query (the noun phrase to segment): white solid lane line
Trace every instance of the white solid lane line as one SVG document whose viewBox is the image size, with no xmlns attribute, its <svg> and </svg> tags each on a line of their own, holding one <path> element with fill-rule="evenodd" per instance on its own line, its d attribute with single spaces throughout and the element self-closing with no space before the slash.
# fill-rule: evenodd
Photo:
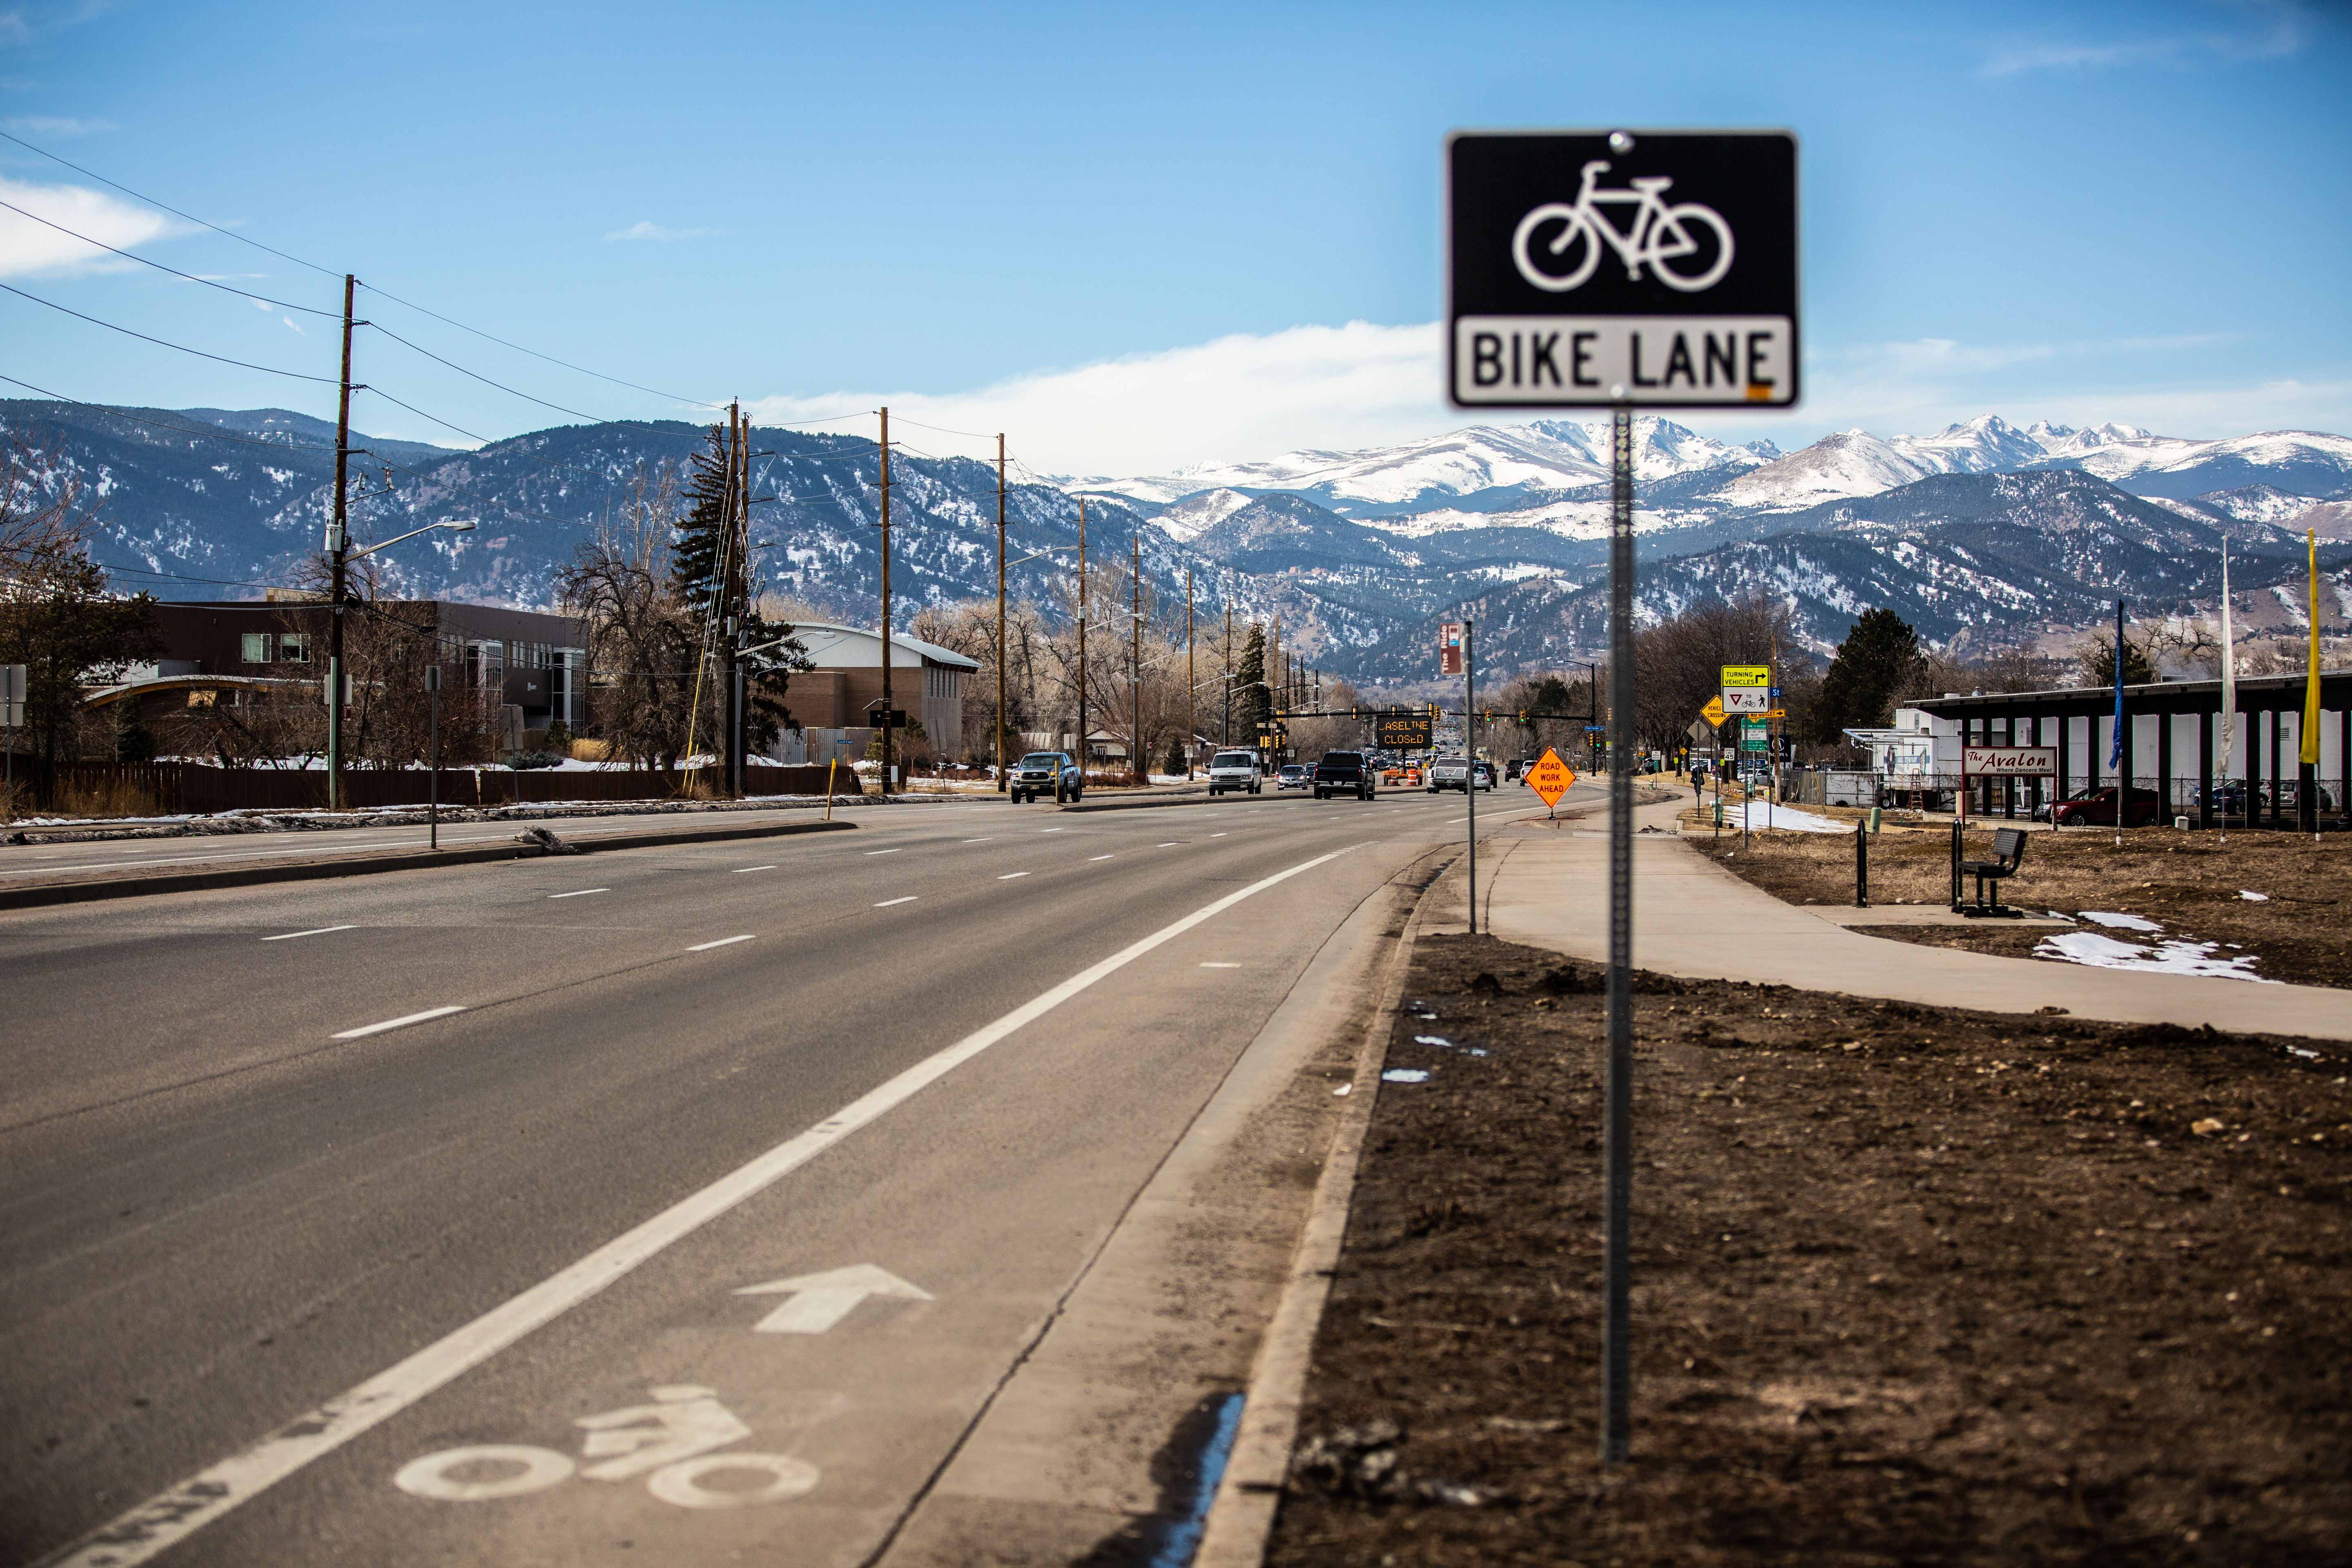
<svg viewBox="0 0 2352 1568">
<path fill-rule="evenodd" d="M 1159 947 L 1249 898 L 1349 853 L 1345 848 L 1300 863 L 1213 901 L 1073 976 L 878 1086 L 809 1129 L 766 1152 L 485 1314 L 239 1452 L 188 1478 L 97 1529 L 52 1563 L 53 1568 L 137 1568 L 266 1489 L 415 1404 L 625 1276 L 676 1242 L 731 1210 L 1013 1034 Z"/>
<path fill-rule="evenodd" d="M 684 951 L 691 952 L 698 952 L 755 939 L 752 934 L 743 934 L 691 946 Z"/>
<path fill-rule="evenodd" d="M 730 874 L 741 874 L 777 868 L 776 865 L 764 865 L 746 868 L 734 868 Z"/>
<path fill-rule="evenodd" d="M 355 1039 L 466 1011 L 463 1005 L 447 1005 L 335 1034 L 330 1037 L 340 1040 Z"/>
<path fill-rule="evenodd" d="M 1001 876 L 996 879 L 1012 879 L 1027 876 L 1032 874 L 1024 870 Z"/>
<path fill-rule="evenodd" d="M 608 888 L 593 888 L 551 895 L 547 896 L 551 900 L 583 896 L 612 890 Z"/>
<path fill-rule="evenodd" d="M 342 924 L 264 937 L 259 940 L 267 942 L 281 941 L 355 929 L 355 924 Z"/>
<path fill-rule="evenodd" d="M 909 895 L 878 902 L 872 907 L 878 908 L 887 908 L 910 901 L 916 901 L 918 896 Z"/>
</svg>

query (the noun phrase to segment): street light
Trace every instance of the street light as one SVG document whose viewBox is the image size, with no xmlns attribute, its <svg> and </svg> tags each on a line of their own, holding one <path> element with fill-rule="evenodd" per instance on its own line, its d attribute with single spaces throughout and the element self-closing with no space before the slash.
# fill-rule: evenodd
<svg viewBox="0 0 2352 1568">
<path fill-rule="evenodd" d="M 341 810 L 344 804 L 341 785 L 342 763 L 341 716 L 343 704 L 342 634 L 348 563 L 362 558 L 394 544 L 436 530 L 471 531 L 478 526 L 472 520 L 436 522 L 354 552 L 350 550 L 338 499 L 336 518 L 330 522 L 326 542 L 331 559 L 331 643 L 327 687 L 329 808 Z"/>
</svg>

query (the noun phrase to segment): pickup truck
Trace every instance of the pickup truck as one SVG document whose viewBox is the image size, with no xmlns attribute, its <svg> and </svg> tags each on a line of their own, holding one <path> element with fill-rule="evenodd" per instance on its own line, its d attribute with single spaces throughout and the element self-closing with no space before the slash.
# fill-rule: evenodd
<svg viewBox="0 0 2352 1568">
<path fill-rule="evenodd" d="M 1032 752 L 1022 757 L 1008 774 L 1008 784 L 1012 801 L 1015 804 L 1048 797 L 1071 802 L 1078 801 L 1082 793 L 1082 776 L 1076 762 L 1066 753 L 1055 752 Z"/>
<path fill-rule="evenodd" d="M 1312 773 L 1312 787 L 1315 797 L 1319 800 L 1342 793 L 1354 795 L 1358 799 L 1370 800 L 1376 797 L 1375 776 L 1360 752 L 1326 752 L 1315 765 Z"/>
</svg>

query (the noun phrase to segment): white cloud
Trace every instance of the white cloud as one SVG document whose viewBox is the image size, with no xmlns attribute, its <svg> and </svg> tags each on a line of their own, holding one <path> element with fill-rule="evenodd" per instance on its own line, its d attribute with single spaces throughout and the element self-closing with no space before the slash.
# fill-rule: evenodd
<svg viewBox="0 0 2352 1568">
<path fill-rule="evenodd" d="M 760 397 L 747 405 L 761 424 L 873 432 L 872 409 L 891 408 L 894 437 L 929 454 L 993 458 L 992 431 L 1004 430 L 1013 454 L 1037 473 L 1089 476 L 1164 475 L 1201 462 L 1265 459 L 1296 449 L 1367 449 L 1486 423 L 1518 423 L 1539 415 L 1517 411 L 1483 416 L 1453 409 L 1443 401 L 1442 331 L 1436 323 L 1389 327 L 1357 321 L 1342 327 L 1302 327 L 1016 376 L 971 392 L 947 394 L 872 391 Z M 2022 425 L 2040 418 L 2079 426 L 2116 421 L 2202 439 L 2281 427 L 2352 432 L 2352 382 L 2277 380 L 2253 384 L 2201 384 L 2187 376 L 2134 375 L 2109 355 L 2192 352 L 2208 342 L 2203 335 L 2105 342 L 1976 344 L 1938 338 L 1825 348 L 1808 356 L 1803 404 L 1790 413 L 1692 411 L 1671 417 L 1732 445 L 1767 437 L 1794 448 L 1838 428 L 1922 435 L 1989 412 Z"/>
<path fill-rule="evenodd" d="M 0 199 L 107 245 L 128 250 L 146 241 L 181 232 L 185 227 L 163 215 L 93 190 L 71 185 L 41 185 L 0 178 Z M 131 265 L 82 240 L 16 213 L 0 207 L 0 278 L 68 274 L 123 268 Z"/>
<path fill-rule="evenodd" d="M 1442 337 L 1437 325 L 1385 326 L 1358 321 L 1339 327 L 1305 326 L 1261 336 L 1235 334 L 1203 344 L 1131 355 L 1074 368 L 1030 373 L 972 392 L 945 395 L 862 392 L 762 398 L 751 405 L 761 422 L 781 426 L 887 405 L 895 416 L 967 431 L 1006 431 L 1010 448 L 1036 471 L 1120 475 L 1163 472 L 1214 458 L 1240 459 L 1305 447 L 1354 448 L 1410 439 L 1480 421 L 1447 407 L 1443 399 Z M 914 444 L 941 454 L 992 455 L 994 444 L 923 432 L 908 433 Z"/>
<path fill-rule="evenodd" d="M 1981 77 L 1996 79 L 2041 70 L 2079 71 L 2150 65 L 2189 69 L 2210 63 L 2272 59 L 2296 53 L 2308 39 L 2310 28 L 2298 0 L 2232 0 L 2236 10 L 2254 14 L 2258 26 L 2242 32 L 2208 31 L 2093 42 L 2011 40 L 1999 45 L 1979 70 Z"/>
<path fill-rule="evenodd" d="M 22 116 L 0 121 L 0 127 L 14 134 L 58 139 L 99 134 L 121 129 L 115 123 L 102 120 L 42 116 Z"/>
<path fill-rule="evenodd" d="M 670 241 L 708 237 L 723 231 L 705 227 L 679 230 L 673 230 L 647 221 L 641 221 L 626 228 L 605 233 L 601 241 L 607 243 L 621 241 Z"/>
</svg>

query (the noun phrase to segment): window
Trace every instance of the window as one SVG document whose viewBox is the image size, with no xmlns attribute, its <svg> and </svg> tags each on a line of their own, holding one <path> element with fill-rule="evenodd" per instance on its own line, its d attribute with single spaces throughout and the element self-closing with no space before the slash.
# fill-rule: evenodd
<svg viewBox="0 0 2352 1568">
<path fill-rule="evenodd" d="M 278 639 L 278 659 L 286 662 L 310 662 L 310 634 L 290 632 L 280 635 Z"/>
<path fill-rule="evenodd" d="M 246 633 L 241 636 L 241 661 L 250 664 L 262 664 L 273 661 L 275 635 L 268 633 Z"/>
</svg>

